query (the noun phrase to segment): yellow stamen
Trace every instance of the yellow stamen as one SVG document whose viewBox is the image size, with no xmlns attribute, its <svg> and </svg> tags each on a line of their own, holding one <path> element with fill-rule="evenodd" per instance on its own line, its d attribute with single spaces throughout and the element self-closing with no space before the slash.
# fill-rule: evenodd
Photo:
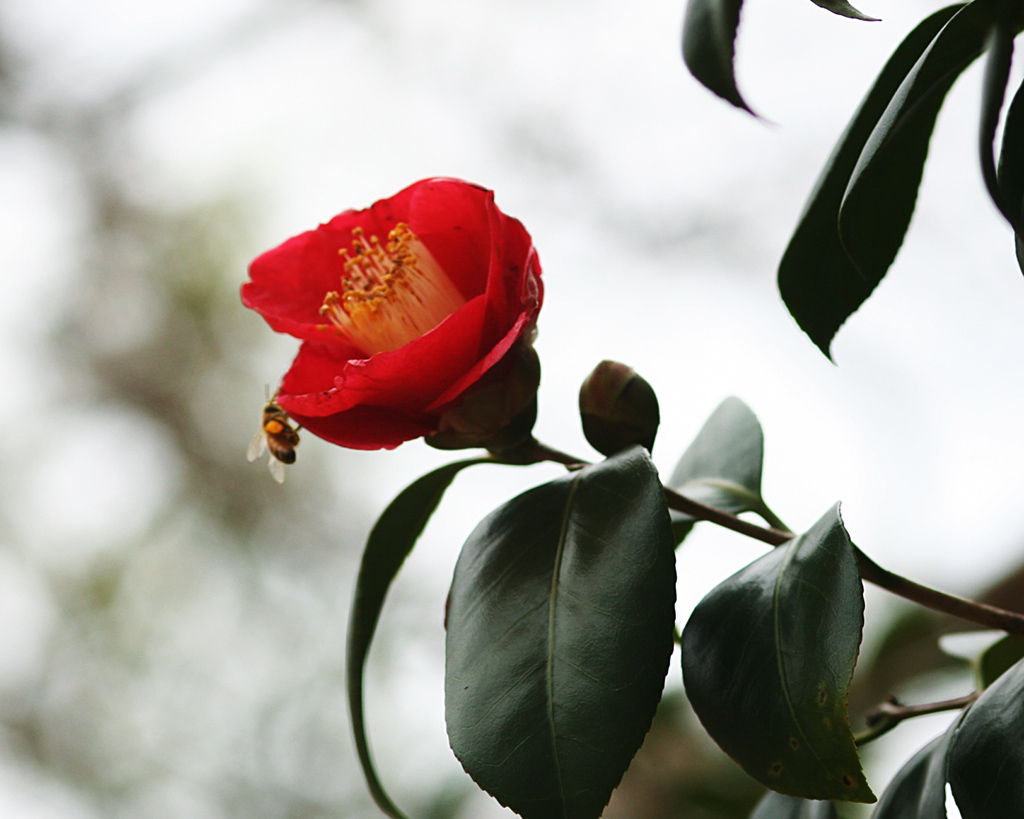
<svg viewBox="0 0 1024 819">
<path fill-rule="evenodd" d="M 353 228 L 352 249 L 342 248 L 339 252 L 345 259 L 340 291 L 327 292 L 319 313 L 368 355 L 395 350 L 428 332 L 465 303 L 464 298 L 429 251 L 405 223 L 399 223 L 389 234 L 387 243 L 383 248 L 377 236 L 366 238 L 362 228 Z"/>
</svg>

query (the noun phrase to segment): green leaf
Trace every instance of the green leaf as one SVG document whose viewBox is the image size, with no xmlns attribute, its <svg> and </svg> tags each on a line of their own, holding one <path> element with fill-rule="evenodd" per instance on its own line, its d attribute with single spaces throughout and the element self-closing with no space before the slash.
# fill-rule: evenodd
<svg viewBox="0 0 1024 819">
<path fill-rule="evenodd" d="M 1004 101 L 1006 88 L 1009 79 L 1013 54 L 1013 41 L 1016 34 L 1012 20 L 1005 13 L 998 15 L 988 34 L 988 55 L 983 85 L 979 137 L 979 155 L 983 179 L 991 199 L 1012 227 L 1017 228 L 1020 223 L 1020 210 L 1005 198 L 999 184 L 994 153 L 994 142 Z M 1003 10 L 1009 10 L 1009 4 L 998 4 Z"/>
<path fill-rule="evenodd" d="M 830 344 L 839 328 L 864 302 L 878 283 L 862 276 L 843 247 L 838 230 L 839 209 L 852 174 L 864 147 L 890 102 L 922 54 L 945 24 L 963 6 L 953 5 L 934 13 L 919 24 L 903 41 L 887 62 L 833 151 L 817 182 L 779 266 L 778 283 L 783 300 L 797 323 L 826 356 L 830 356 Z"/>
<path fill-rule="evenodd" d="M 951 657 L 962 660 L 968 663 L 976 663 L 981 655 L 1006 635 L 1003 630 L 974 630 L 948 633 L 940 636 L 938 640 L 938 645 L 942 652 Z"/>
<path fill-rule="evenodd" d="M 527 819 L 597 819 L 648 730 L 660 696 L 673 647 L 675 580 L 673 545 L 661 483 L 645 449 L 634 446 L 606 460 L 522 494 L 488 516 L 470 536 L 458 561 L 451 590 L 447 637 L 446 714 L 450 744 L 466 770 L 483 789 Z"/>
<path fill-rule="evenodd" d="M 993 19 L 992 0 L 976 0 L 957 12 L 935 38 L 899 87 L 866 143 L 852 174 L 839 211 L 839 232 L 844 247 L 866 284 L 872 289 L 881 281 L 897 254 L 912 216 L 936 118 L 948 92 L 957 78 L 984 50 Z"/>
<path fill-rule="evenodd" d="M 742 0 L 689 0 L 685 17 L 682 42 L 683 60 L 693 76 L 707 88 L 721 98 L 750 113 L 754 113 L 743 99 L 737 87 L 734 71 L 735 39 L 739 23 Z"/>
<path fill-rule="evenodd" d="M 745 511 L 741 497 L 760 497 L 763 453 L 763 433 L 757 418 L 747 405 L 737 397 L 730 397 L 722 401 L 705 423 L 678 463 L 668 484 L 678 490 L 703 484 L 714 486 L 716 482 L 736 488 L 737 497 L 729 511 Z"/>
<path fill-rule="evenodd" d="M 749 819 L 836 819 L 837 814 L 834 806 L 831 802 L 805 800 L 783 795 L 770 791 L 758 804 Z"/>
<path fill-rule="evenodd" d="M 741 109 L 754 114 L 738 90 L 734 71 L 735 43 L 743 0 L 689 0 L 684 22 L 682 49 L 684 61 L 693 76 L 713 93 Z M 861 13 L 846 0 L 811 0 L 817 5 L 840 16 L 867 21 L 876 20 Z"/>
<path fill-rule="evenodd" d="M 845 0 L 811 0 L 814 4 L 831 12 L 840 16 L 863 21 L 878 21 L 878 19 L 865 15 Z"/>
<path fill-rule="evenodd" d="M 1024 816 L 1024 674 L 1024 660 L 1017 663 L 988 688 L 967 712 L 953 740 L 949 758 L 949 782 L 963 819 L 988 819 Z"/>
<path fill-rule="evenodd" d="M 757 418 L 747 405 L 737 397 L 729 397 L 720 404 L 705 423 L 676 466 L 667 485 L 690 498 L 735 514 L 750 511 L 758 513 L 772 525 L 779 523 L 761 497 L 761 479 L 763 455 L 763 433 Z M 672 511 L 673 526 L 679 543 L 689 533 L 694 521 L 692 517 Z"/>
<path fill-rule="evenodd" d="M 754 778 L 774 791 L 806 799 L 872 802 L 875 798 L 863 776 L 846 709 L 847 692 L 858 652 L 863 624 L 863 593 L 853 546 L 840 518 L 838 503 L 811 530 L 750 564 L 710 592 L 695 609 L 682 634 L 683 672 L 687 693 L 697 715 L 712 738 Z"/>
<path fill-rule="evenodd" d="M 997 177 L 1000 194 L 1008 210 L 1017 215 L 1016 248 L 1019 266 L 1024 274 L 1024 82 L 1022 82 L 1008 108 L 1004 129 L 997 172 Z"/>
<path fill-rule="evenodd" d="M 1017 205 L 1018 213 L 1024 206 L 1024 81 L 1018 88 L 1008 108 L 1001 146 L 997 176 L 1001 194 L 1008 203 Z"/>
<path fill-rule="evenodd" d="M 1024 657 L 1024 636 L 1016 635 L 1005 635 L 981 654 L 977 661 L 977 673 L 979 686 L 983 690 L 989 687 L 1004 673 Z"/>
<path fill-rule="evenodd" d="M 371 794 L 382 811 L 394 819 L 405 819 L 403 815 L 386 793 L 372 763 L 365 726 L 363 687 L 365 663 L 385 599 L 391 584 L 456 475 L 467 466 L 488 462 L 489 458 L 475 458 L 449 464 L 422 476 L 401 492 L 382 513 L 370 533 L 359 569 L 348 628 L 346 673 L 349 706 L 357 754 Z"/>
<path fill-rule="evenodd" d="M 939 646 L 945 654 L 969 662 L 974 671 L 979 692 L 984 690 L 1019 660 L 1024 658 L 1024 636 L 1010 635 L 1000 630 L 973 630 L 943 635 L 939 640 Z"/>
<path fill-rule="evenodd" d="M 948 819 L 945 808 L 946 796 L 945 790 L 947 761 L 951 741 L 959 722 L 959 717 L 945 733 L 929 743 L 909 760 L 896 775 L 883 794 L 871 819 Z"/>
</svg>

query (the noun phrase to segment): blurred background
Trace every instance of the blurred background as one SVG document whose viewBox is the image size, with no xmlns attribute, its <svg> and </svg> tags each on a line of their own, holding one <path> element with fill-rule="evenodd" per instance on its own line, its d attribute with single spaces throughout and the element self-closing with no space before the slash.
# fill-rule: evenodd
<svg viewBox="0 0 1024 819">
<path fill-rule="evenodd" d="M 538 345 L 544 368 L 538 437 L 589 458 L 575 411 L 577 386 L 602 357 L 630 363 L 659 391 L 664 422 L 654 457 L 665 475 L 720 399 L 736 393 L 758 413 L 766 432 L 765 498 L 794 530 L 806 529 L 838 499 L 856 542 L 884 566 L 945 589 L 1021 607 L 1016 565 L 1024 558 L 1024 433 L 1024 292 L 1009 231 L 985 197 L 973 154 L 980 67 L 958 82 L 940 119 L 913 227 L 888 281 L 838 335 L 831 365 L 792 323 L 774 288 L 774 269 L 822 162 L 884 59 L 916 21 L 938 6 L 918 0 L 862 6 L 884 23 L 843 21 L 808 3 L 761 0 L 746 7 L 739 45 L 739 81 L 760 122 L 715 99 L 687 75 L 678 53 L 683 0 L 219 0 L 0 0 L 0 443 L 0 816 L 12 819 L 318 819 L 375 816 L 352 751 L 343 688 L 345 624 L 360 548 L 374 519 L 397 490 L 451 457 L 414 441 L 393 452 L 345 452 L 306 435 L 283 487 L 243 456 L 264 404 L 297 348 L 239 305 L 238 290 L 251 257 L 349 207 L 363 207 L 429 175 L 459 176 L 495 189 L 500 208 L 524 221 L 539 248 L 547 289 Z M 443 727 L 443 604 L 456 553 L 478 519 L 512 495 L 559 473 L 551 466 L 499 467 L 456 482 L 392 592 L 368 671 L 367 715 L 378 769 L 396 801 L 417 819 L 511 815 L 476 790 L 449 751 Z M 605 815 L 635 819 L 745 817 L 760 790 L 709 742 L 687 708 L 675 660 L 655 727 Z M 962 627 L 869 591 L 866 641 L 851 703 L 853 721 L 890 691 L 916 703 L 968 692 L 969 674 L 935 649 L 935 634 Z M 707 589 L 762 552 L 759 546 L 705 526 L 680 550 L 680 624 Z M 877 793 L 898 764 L 949 722 L 943 715 L 906 724 L 871 747 L 866 764 Z"/>
</svg>

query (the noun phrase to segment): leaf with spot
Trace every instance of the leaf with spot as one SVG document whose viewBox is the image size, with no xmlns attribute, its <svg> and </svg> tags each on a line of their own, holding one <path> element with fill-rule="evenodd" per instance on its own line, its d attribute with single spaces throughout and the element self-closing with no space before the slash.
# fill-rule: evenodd
<svg viewBox="0 0 1024 819">
<path fill-rule="evenodd" d="M 897 773 L 883 794 L 871 819 L 947 819 L 946 805 L 946 774 L 950 744 L 960 720 L 959 716 L 946 732 L 929 743 L 910 759 Z"/>
<path fill-rule="evenodd" d="M 769 791 L 758 804 L 748 819 L 836 819 L 837 814 L 833 803 L 825 801 L 815 801 L 796 798 Z"/>
<path fill-rule="evenodd" d="M 690 498 L 735 514 L 750 511 L 758 513 L 774 526 L 777 521 L 761 497 L 761 482 L 763 455 L 763 433 L 757 418 L 748 406 L 737 397 L 729 397 L 719 405 L 705 423 L 678 463 L 668 483 L 670 487 Z M 692 517 L 672 511 L 673 526 L 679 542 L 689 533 L 695 521 Z"/>
<path fill-rule="evenodd" d="M 634 446 L 606 460 L 526 492 L 503 505 L 479 524 L 462 549 L 451 587 L 446 650 L 446 718 L 451 746 L 465 769 L 483 789 L 527 819 L 597 819 L 648 730 L 660 697 L 673 647 L 675 584 L 673 541 L 661 483 L 645 449 Z"/>
<path fill-rule="evenodd" d="M 775 791 L 802 799 L 871 802 L 875 800 L 862 771 L 846 711 L 847 693 L 859 649 L 863 622 L 863 591 L 853 547 L 836 505 L 805 533 L 750 564 L 714 589 L 697 605 L 682 634 L 683 677 L 691 704 L 710 736 L 755 779 Z"/>
<path fill-rule="evenodd" d="M 917 62 L 942 28 L 962 6 L 954 5 L 937 11 L 921 22 L 901 43 L 883 68 L 835 147 L 810 196 L 778 268 L 778 286 L 784 302 L 797 323 L 825 355 L 829 356 L 831 342 L 839 328 L 871 294 L 878 282 L 865 277 L 850 258 L 840 239 L 838 228 L 839 209 L 851 177 L 864 148 L 890 103 Z"/>
<path fill-rule="evenodd" d="M 1024 661 L 1019 661 L 988 687 L 967 712 L 953 740 L 949 758 L 948 780 L 963 819 L 987 819 L 1024 816 L 1024 691 Z"/>
<path fill-rule="evenodd" d="M 372 796 L 382 811 L 394 819 L 405 819 L 402 813 L 387 794 L 373 765 L 366 733 L 364 706 L 364 672 L 366 661 L 387 593 L 394 579 L 456 475 L 466 467 L 486 462 L 489 458 L 475 458 L 452 463 L 424 475 L 399 493 L 379 517 L 368 538 L 357 577 L 352 610 L 348 627 L 346 674 L 349 707 L 358 758 Z"/>
</svg>

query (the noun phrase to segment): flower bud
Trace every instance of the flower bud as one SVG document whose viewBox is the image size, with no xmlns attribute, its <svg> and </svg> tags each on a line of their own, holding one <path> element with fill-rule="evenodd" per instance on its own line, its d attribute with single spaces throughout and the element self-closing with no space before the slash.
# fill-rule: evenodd
<svg viewBox="0 0 1024 819">
<path fill-rule="evenodd" d="M 607 360 L 600 363 L 586 379 L 581 388 L 579 402 L 584 434 L 591 446 L 608 457 L 633 444 L 639 444 L 651 451 L 660 421 L 658 401 L 652 387 L 631 368 L 623 364 Z"/>
<path fill-rule="evenodd" d="M 426 443 L 438 449 L 458 449 L 476 447 L 484 447 L 496 452 L 513 448 L 530 438 L 537 413 L 536 393 L 539 385 L 540 367 L 539 359 L 533 347 L 524 341 L 509 351 L 504 360 L 494 368 L 494 372 L 469 393 L 464 400 L 441 415 L 437 432 L 425 437 Z"/>
</svg>

